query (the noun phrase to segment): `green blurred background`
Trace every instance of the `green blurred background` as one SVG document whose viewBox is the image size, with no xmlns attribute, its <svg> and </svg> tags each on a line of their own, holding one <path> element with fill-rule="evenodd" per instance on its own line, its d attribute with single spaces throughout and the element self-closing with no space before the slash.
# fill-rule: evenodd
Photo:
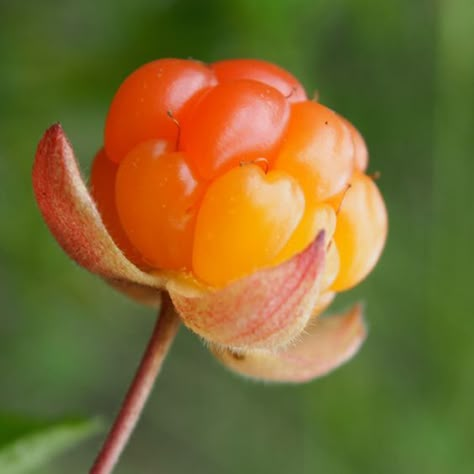
<svg viewBox="0 0 474 474">
<path fill-rule="evenodd" d="M 321 101 L 349 118 L 364 133 L 371 152 L 371 171 L 381 170 L 380 186 L 388 204 L 391 231 L 382 260 L 367 281 L 335 302 L 336 311 L 357 300 L 365 300 L 370 336 L 357 358 L 328 377 L 300 386 L 267 386 L 239 379 L 218 365 L 195 336 L 182 328 L 143 418 L 116 472 L 120 474 L 236 473 L 309 474 L 474 473 L 474 413 L 473 256 L 474 228 L 471 178 L 474 174 L 474 2 L 470 0 L 320 0 L 219 0 L 15 1 L 0 2 L 0 410 L 54 418 L 65 414 L 102 415 L 110 421 L 124 393 L 155 319 L 151 311 L 133 304 L 73 264 L 58 247 L 41 220 L 32 196 L 30 171 L 37 142 L 50 123 L 61 121 L 87 174 L 91 157 L 101 143 L 104 118 L 112 95 L 125 76 L 140 64 L 159 57 L 195 57 L 207 62 L 229 57 L 257 57 L 277 62 L 300 78 L 309 91 L 318 89 Z M 57 460 L 39 474 L 85 473 L 103 438 L 103 433 Z"/>
</svg>

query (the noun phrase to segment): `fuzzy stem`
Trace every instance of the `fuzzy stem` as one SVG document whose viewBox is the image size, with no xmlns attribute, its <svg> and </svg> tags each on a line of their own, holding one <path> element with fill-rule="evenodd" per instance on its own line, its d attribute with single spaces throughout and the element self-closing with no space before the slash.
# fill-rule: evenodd
<svg viewBox="0 0 474 474">
<path fill-rule="evenodd" d="M 156 378 L 162 366 L 163 362 L 179 328 L 179 320 L 167 293 L 163 292 L 161 310 L 151 337 L 133 381 L 123 402 L 119 413 L 108 435 L 106 440 L 91 469 L 89 474 L 108 474 L 112 472 L 134 429 L 152 389 Z"/>
</svg>

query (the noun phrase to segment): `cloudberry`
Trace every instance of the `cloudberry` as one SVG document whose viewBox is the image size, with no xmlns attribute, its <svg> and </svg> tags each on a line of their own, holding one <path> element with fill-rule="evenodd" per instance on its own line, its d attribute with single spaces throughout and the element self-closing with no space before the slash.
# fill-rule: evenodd
<svg viewBox="0 0 474 474">
<path fill-rule="evenodd" d="M 373 179 L 365 173 L 368 163 L 367 147 L 360 133 L 347 120 L 316 101 L 309 101 L 301 84 L 290 73 L 265 61 L 242 59 L 223 61 L 208 65 L 192 60 L 163 59 L 141 66 L 126 79 L 114 97 L 106 120 L 104 144 L 94 159 L 88 192 L 70 143 L 60 124 L 51 125 L 37 146 L 32 176 L 35 196 L 44 220 L 59 244 L 73 260 L 126 295 L 145 304 L 160 308 L 160 315 L 137 380 L 150 380 L 147 375 L 157 369 L 155 354 L 162 356 L 178 326 L 178 319 L 205 340 L 216 357 L 234 371 L 257 379 L 291 382 L 306 381 L 322 375 L 346 362 L 358 349 L 367 335 L 360 304 L 341 315 L 315 320 L 339 292 L 353 287 L 370 272 L 380 255 L 386 237 L 387 219 L 384 202 Z M 134 383 L 132 391 L 143 387 Z"/>
<path fill-rule="evenodd" d="M 305 248 L 324 228 L 328 251 L 322 285 L 328 296 L 354 286 L 368 274 L 378 260 L 386 238 L 387 222 L 383 200 L 373 180 L 364 173 L 369 161 L 364 139 L 351 123 L 320 103 L 308 100 L 303 87 L 291 74 L 272 64 L 258 60 L 240 59 L 223 61 L 208 65 L 192 60 L 165 59 L 151 62 L 139 68 L 124 81 L 112 101 L 105 125 L 105 147 L 96 157 L 91 178 L 93 193 L 105 223 L 118 246 L 135 263 L 157 269 L 187 272 L 206 285 L 220 287 L 262 268 L 270 267 L 287 260 Z"/>
</svg>

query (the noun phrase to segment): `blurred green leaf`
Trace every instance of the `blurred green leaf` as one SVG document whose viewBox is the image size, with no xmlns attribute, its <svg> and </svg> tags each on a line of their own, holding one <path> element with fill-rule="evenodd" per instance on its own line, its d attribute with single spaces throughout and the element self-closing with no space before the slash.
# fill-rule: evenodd
<svg viewBox="0 0 474 474">
<path fill-rule="evenodd" d="M 11 474 L 22 474 L 31 472 L 47 462 L 57 455 L 77 444 L 100 429 L 100 423 L 95 419 L 87 419 L 65 420 L 50 422 L 40 421 L 0 414 L 0 472 Z"/>
</svg>

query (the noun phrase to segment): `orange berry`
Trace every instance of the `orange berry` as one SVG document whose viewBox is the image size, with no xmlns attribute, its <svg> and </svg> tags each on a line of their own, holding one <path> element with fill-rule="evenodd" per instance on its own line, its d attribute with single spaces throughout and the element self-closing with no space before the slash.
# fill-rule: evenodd
<svg viewBox="0 0 474 474">
<path fill-rule="evenodd" d="M 273 171 L 265 174 L 259 166 L 250 164 L 235 168 L 217 179 L 210 185 L 203 199 L 197 219 L 193 253 L 193 270 L 196 276 L 208 284 L 219 287 L 271 264 L 288 241 L 300 221 L 304 211 L 305 202 L 303 194 L 297 182 L 284 172 Z"/>
<path fill-rule="evenodd" d="M 90 179 L 90 183 L 91 193 L 104 224 L 115 243 L 120 248 L 127 258 L 142 268 L 145 264 L 138 252 L 133 246 L 126 235 L 120 222 L 115 203 L 115 182 L 118 166 L 107 157 L 103 147 L 96 155 L 93 162 Z"/>
<path fill-rule="evenodd" d="M 151 265 L 156 268 L 175 270 L 190 269 L 195 220 L 203 190 L 203 186 L 194 176 L 188 164 L 186 154 L 179 152 L 169 152 L 170 144 L 159 140 L 144 142 L 133 149 L 120 164 L 116 182 L 116 200 L 118 213 L 124 229 L 129 239 Z"/>
<path fill-rule="evenodd" d="M 374 182 L 363 173 L 368 165 L 367 147 L 360 133 L 349 121 L 317 102 L 309 101 L 302 86 L 291 74 L 271 63 L 254 59 L 237 59 L 217 62 L 208 66 L 193 60 L 163 59 L 143 65 L 126 79 L 113 99 L 105 126 L 105 151 L 96 158 L 92 172 L 93 193 L 105 223 L 117 243 L 131 260 L 153 268 L 191 271 L 203 282 L 217 288 L 260 269 L 282 263 L 305 249 L 323 228 L 326 234 L 327 251 L 325 267 L 321 280 L 321 290 L 330 300 L 334 292 L 350 288 L 366 276 L 379 258 L 387 233 L 387 215 L 382 198 Z"/>
<path fill-rule="evenodd" d="M 288 121 L 289 113 L 289 104 L 283 95 L 272 87 L 252 80 L 238 80 L 218 85 L 209 91 L 199 102 L 183 123 L 181 147 L 189 156 L 193 166 L 203 179 L 212 179 L 218 174 L 222 174 L 243 161 L 248 162 L 261 157 L 272 162 Z"/>
<path fill-rule="evenodd" d="M 105 147 L 110 160 L 119 163 L 129 151 L 141 142 L 151 139 L 164 139 L 176 144 L 178 134 L 178 128 L 175 122 L 170 118 L 169 111 L 178 122 L 182 121 L 182 116 L 186 103 L 199 91 L 215 84 L 216 80 L 212 71 L 205 65 L 197 61 L 174 59 L 161 59 L 146 64 L 134 71 L 122 84 L 114 97 L 109 110 L 105 127 Z"/>
<path fill-rule="evenodd" d="M 291 102 L 296 102 L 303 101 L 307 99 L 303 86 L 298 82 L 296 78 L 285 70 L 274 64 L 265 61 L 254 59 L 231 59 L 214 63 L 209 67 L 214 71 L 219 82 L 223 83 L 239 79 L 249 79 L 261 82 L 271 86 L 279 91 Z"/>
<path fill-rule="evenodd" d="M 285 136 L 275 164 L 275 169 L 280 169 L 290 174 L 297 179 L 303 188 L 307 201 L 316 202 L 327 199 L 342 190 L 347 183 L 353 171 L 353 146 L 351 136 L 347 128 L 336 113 L 319 103 L 308 101 L 292 104 L 288 129 Z"/>
<path fill-rule="evenodd" d="M 342 291 L 351 288 L 365 278 L 375 265 L 379 258 L 385 242 L 387 233 L 387 214 L 383 199 L 376 185 L 371 178 L 360 172 L 356 171 L 350 181 L 351 187 L 344 196 L 340 195 L 333 198 L 330 203 L 336 210 L 340 205 L 334 238 L 340 257 L 340 271 L 332 287 L 333 291 Z"/>
</svg>

